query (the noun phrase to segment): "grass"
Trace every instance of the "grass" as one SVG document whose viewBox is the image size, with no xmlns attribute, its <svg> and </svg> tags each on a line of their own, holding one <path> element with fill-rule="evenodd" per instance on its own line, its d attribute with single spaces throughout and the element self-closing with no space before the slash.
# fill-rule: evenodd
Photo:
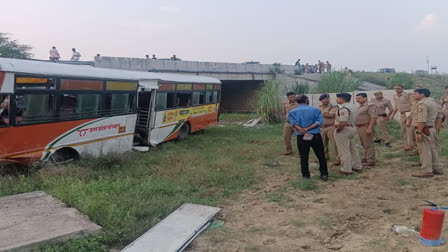
<svg viewBox="0 0 448 252">
<path fill-rule="evenodd" d="M 243 122 L 256 118 L 256 114 L 254 113 L 222 113 L 220 116 L 220 120 L 225 121 L 239 121 Z"/>
<path fill-rule="evenodd" d="M 290 184 L 293 188 L 305 191 L 313 191 L 317 192 L 318 191 L 318 187 L 315 179 L 306 179 L 300 178 L 289 182 Z"/>
<path fill-rule="evenodd" d="M 262 118 L 262 122 L 266 124 L 279 121 L 281 117 L 280 104 L 281 102 L 279 94 L 280 92 L 280 82 L 276 79 L 272 77 L 265 81 L 263 87 L 256 93 L 257 99 L 257 114 Z"/>
<path fill-rule="evenodd" d="M 410 184 L 409 180 L 404 178 L 400 178 L 396 180 L 395 184 L 399 186 L 405 186 Z"/>
<path fill-rule="evenodd" d="M 354 78 L 349 77 L 346 73 L 342 72 L 332 72 L 323 74 L 319 81 L 315 91 L 315 93 L 331 93 L 350 92 L 354 91 L 361 85 L 361 81 Z"/>
<path fill-rule="evenodd" d="M 255 173 L 259 157 L 272 159 L 278 154 L 272 152 L 272 148 L 282 149 L 282 124 L 278 124 L 271 126 L 257 127 L 248 129 L 237 126 L 216 127 L 208 128 L 206 134 L 195 134 L 182 143 L 170 142 L 162 145 L 160 149 L 147 153 L 128 153 L 121 155 L 109 155 L 97 159 L 89 158 L 63 166 L 46 165 L 41 170 L 20 176 L 8 175 L 0 177 L 0 196 L 10 195 L 37 190 L 42 190 L 60 199 L 68 205 L 76 208 L 81 212 L 89 216 L 91 220 L 103 227 L 103 231 L 91 237 L 78 239 L 62 244 L 53 245 L 40 249 L 45 252 L 74 251 L 106 251 L 111 248 L 122 248 L 185 202 L 189 202 L 216 206 L 221 199 L 232 197 L 243 190 L 251 188 L 256 181 Z M 254 139 L 262 139 L 266 144 L 253 144 Z"/>
</svg>

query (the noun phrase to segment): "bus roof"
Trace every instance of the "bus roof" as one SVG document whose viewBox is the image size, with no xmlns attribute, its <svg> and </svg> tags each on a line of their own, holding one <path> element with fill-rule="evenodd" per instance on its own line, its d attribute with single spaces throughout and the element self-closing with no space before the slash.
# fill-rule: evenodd
<svg viewBox="0 0 448 252">
<path fill-rule="evenodd" d="M 0 58 L 0 71 L 27 74 L 46 75 L 58 77 L 68 77 L 91 78 L 106 79 L 129 80 L 141 81 L 144 80 L 157 80 L 169 82 L 190 83 L 217 84 L 222 84 L 219 80 L 215 78 L 202 76 L 168 73 L 159 73 L 136 71 L 110 69 L 108 68 L 100 68 L 83 65 L 76 65 L 57 63 L 29 60 L 25 60 L 4 58 Z"/>
</svg>

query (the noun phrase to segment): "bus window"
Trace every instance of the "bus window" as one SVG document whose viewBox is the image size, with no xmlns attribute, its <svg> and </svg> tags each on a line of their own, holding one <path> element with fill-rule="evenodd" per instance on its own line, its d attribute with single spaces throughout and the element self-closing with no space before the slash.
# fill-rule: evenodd
<svg viewBox="0 0 448 252">
<path fill-rule="evenodd" d="M 25 94 L 16 96 L 16 124 L 29 124 L 46 122 L 55 120 L 54 105 L 54 95 L 42 94 Z"/>
<path fill-rule="evenodd" d="M 212 91 L 206 91 L 205 94 L 205 100 L 204 104 L 210 104 L 212 100 Z"/>
<path fill-rule="evenodd" d="M 212 103 L 214 104 L 218 103 L 218 91 L 214 90 L 216 91 L 213 91 Z"/>
<path fill-rule="evenodd" d="M 60 116 L 61 119 L 72 119 L 76 118 L 76 112 L 77 96 L 72 94 L 65 94 L 61 96 Z"/>
<path fill-rule="evenodd" d="M 76 111 L 77 115 L 83 118 L 88 117 L 97 116 L 99 111 L 100 99 L 100 95 L 98 94 L 78 94 L 77 97 Z"/>
<path fill-rule="evenodd" d="M 164 93 L 157 93 L 156 96 L 156 102 L 155 100 L 156 105 L 156 109 L 157 111 L 174 108 L 175 106 L 174 98 L 175 93 L 166 93 L 162 92 Z"/>
<path fill-rule="evenodd" d="M 9 125 L 9 95 L 4 95 L 0 94 L 0 127 L 4 126 Z"/>
<path fill-rule="evenodd" d="M 177 103 L 177 107 L 187 107 L 191 105 L 191 98 L 192 94 L 190 93 L 177 93 L 177 97 L 176 99 Z"/>
<path fill-rule="evenodd" d="M 192 104 L 193 106 L 200 105 L 201 92 L 193 92 L 192 95 Z"/>
<path fill-rule="evenodd" d="M 123 114 L 134 113 L 135 111 L 135 97 L 133 94 L 125 93 L 120 93 L 118 94 L 107 94 L 106 105 L 106 110 L 111 112 L 109 113 L 111 114 Z"/>
</svg>

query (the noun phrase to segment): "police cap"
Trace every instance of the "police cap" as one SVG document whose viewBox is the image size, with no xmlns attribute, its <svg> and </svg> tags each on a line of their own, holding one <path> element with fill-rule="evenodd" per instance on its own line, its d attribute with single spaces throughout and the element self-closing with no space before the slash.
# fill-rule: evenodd
<svg viewBox="0 0 448 252">
<path fill-rule="evenodd" d="M 321 96 L 320 94 L 319 101 L 321 101 L 322 99 L 329 98 L 329 94 L 322 94 Z"/>
</svg>

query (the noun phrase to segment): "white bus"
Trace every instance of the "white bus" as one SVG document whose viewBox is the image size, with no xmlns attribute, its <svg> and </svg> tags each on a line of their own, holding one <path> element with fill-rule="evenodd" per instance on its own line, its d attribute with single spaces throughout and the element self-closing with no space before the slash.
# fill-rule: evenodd
<svg viewBox="0 0 448 252">
<path fill-rule="evenodd" d="M 60 162 L 76 159 L 83 155 L 99 156 L 111 152 L 124 152 L 132 149 L 135 133 L 144 144 L 153 145 L 176 138 L 183 138 L 190 133 L 217 123 L 221 86 L 219 80 L 210 77 L 117 70 L 47 62 L 0 58 L 0 162 L 15 163 L 28 163 L 40 160 L 52 160 Z"/>
</svg>

